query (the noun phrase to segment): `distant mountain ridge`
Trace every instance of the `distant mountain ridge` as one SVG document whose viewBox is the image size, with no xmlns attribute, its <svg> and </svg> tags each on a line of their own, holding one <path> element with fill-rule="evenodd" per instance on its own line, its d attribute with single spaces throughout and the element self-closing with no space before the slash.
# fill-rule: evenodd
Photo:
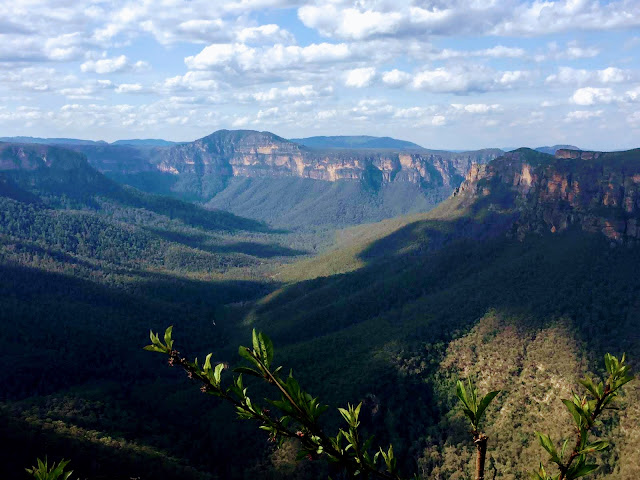
<svg viewBox="0 0 640 480">
<path fill-rule="evenodd" d="M 176 142 L 159 139 L 131 139 L 117 140 L 111 143 L 101 140 L 96 141 L 70 138 L 47 138 L 23 136 L 16 136 L 14 137 L 0 137 L 0 142 L 37 144 L 50 145 L 62 145 L 66 146 L 83 145 L 126 145 L 142 147 L 163 147 L 175 145 L 182 142 Z"/>
<path fill-rule="evenodd" d="M 233 213 L 287 226 L 324 225 L 344 226 L 373 221 L 413 212 L 428 210 L 451 193 L 462 180 L 473 163 L 486 163 L 503 152 L 492 149 L 461 153 L 381 149 L 361 150 L 343 149 L 310 149 L 269 132 L 221 130 L 201 139 L 159 151 L 150 160 L 158 175 L 163 174 L 164 181 L 173 180 L 171 190 Z M 135 178 L 131 175 L 124 182 Z"/>
<path fill-rule="evenodd" d="M 118 140 L 111 143 L 111 145 L 125 145 L 143 147 L 166 147 L 175 145 L 183 142 L 177 142 L 169 141 L 161 139 L 130 139 L 126 140 Z"/>
<path fill-rule="evenodd" d="M 580 148 L 572 145 L 566 145 L 560 144 L 558 145 L 538 147 L 535 150 L 542 153 L 546 153 L 551 155 L 555 155 L 558 150 L 581 150 Z"/>
<path fill-rule="evenodd" d="M 176 175 L 183 174 L 253 177 L 297 177 L 328 181 L 345 179 L 370 181 L 378 184 L 402 181 L 425 185 L 430 184 L 450 185 L 458 183 L 456 177 L 463 176 L 473 162 L 486 162 L 496 157 L 501 151 L 493 149 L 459 153 L 445 152 L 410 153 L 382 151 L 364 152 L 348 150 L 312 150 L 269 132 L 220 130 L 208 136 L 190 143 L 180 145 L 158 152 L 157 157 L 152 160 L 159 171 Z"/>
<path fill-rule="evenodd" d="M 55 145 L 107 145 L 109 142 L 88 140 L 69 138 L 46 138 L 23 136 L 16 136 L 14 137 L 0 137 L 0 142 L 2 142 L 32 144 Z"/>
<path fill-rule="evenodd" d="M 319 136 L 289 139 L 291 141 L 310 148 L 321 149 L 332 149 L 336 148 L 345 149 L 390 149 L 413 150 L 425 150 L 424 147 L 409 141 L 401 140 L 389 137 L 378 137 L 362 135 L 358 136 Z"/>
</svg>

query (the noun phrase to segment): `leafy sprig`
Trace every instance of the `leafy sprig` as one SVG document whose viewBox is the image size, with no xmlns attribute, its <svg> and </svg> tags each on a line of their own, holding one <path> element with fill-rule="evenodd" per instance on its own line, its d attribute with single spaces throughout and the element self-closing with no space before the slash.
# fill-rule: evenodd
<svg viewBox="0 0 640 480">
<path fill-rule="evenodd" d="M 541 463 L 539 469 L 530 473 L 532 480 L 573 480 L 587 475 L 598 469 L 599 465 L 595 463 L 589 463 L 589 456 L 609 448 L 609 444 L 606 440 L 589 441 L 591 431 L 605 410 L 614 408 L 611 404 L 619 394 L 621 387 L 634 379 L 624 354 L 620 360 L 607 352 L 604 358 L 606 369 L 608 376 L 597 384 L 589 377 L 579 381 L 586 390 L 586 394 L 582 397 L 574 393 L 571 399 L 562 400 L 574 421 L 576 436 L 575 444 L 571 453 L 566 450 L 571 439 L 565 439 L 559 453 L 553 442 L 547 434 L 536 432 L 541 447 L 549 454 L 550 461 L 557 466 L 558 472 L 554 475 L 549 475 Z"/>
<path fill-rule="evenodd" d="M 143 348 L 149 351 L 162 353 L 169 356 L 169 366 L 181 366 L 189 377 L 202 383 L 201 391 L 221 398 L 234 405 L 238 418 L 258 421 L 260 429 L 267 432 L 270 440 L 280 447 L 286 439 L 297 439 L 300 445 L 298 459 L 307 458 L 311 460 L 324 456 L 344 469 L 350 478 L 377 478 L 389 480 L 401 480 L 397 470 L 397 461 L 391 445 L 386 451 L 381 448 L 372 457 L 371 450 L 373 438 L 363 439 L 359 429 L 362 403 L 337 409 L 347 424 L 334 436 L 326 435 L 319 424 L 319 418 L 329 408 L 300 387 L 291 370 L 286 377 L 282 375 L 282 366 L 273 367 L 274 349 L 272 342 L 267 335 L 253 330 L 251 347 L 239 346 L 238 353 L 250 365 L 234 368 L 235 374 L 225 387 L 222 374 L 227 368 L 224 363 L 213 364 L 211 353 L 206 356 L 204 364 L 200 366 L 197 359 L 192 362 L 181 356 L 174 346 L 172 327 L 168 327 L 162 340 L 158 334 L 150 332 L 151 344 Z M 243 375 L 260 378 L 275 389 L 280 397 L 266 400 L 276 411 L 272 413 L 270 409 L 257 404 L 252 400 L 244 383 Z"/>
</svg>

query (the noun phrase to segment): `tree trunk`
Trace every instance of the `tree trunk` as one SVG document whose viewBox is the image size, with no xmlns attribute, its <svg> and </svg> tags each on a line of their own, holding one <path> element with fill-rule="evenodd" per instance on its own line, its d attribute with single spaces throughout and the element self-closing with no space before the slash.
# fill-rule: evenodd
<svg viewBox="0 0 640 480">
<path fill-rule="evenodd" d="M 488 437 L 482 433 L 475 433 L 474 436 L 474 442 L 476 446 L 477 450 L 476 465 L 476 473 L 475 480 L 485 480 L 484 472 L 485 468 L 486 453 Z"/>
</svg>

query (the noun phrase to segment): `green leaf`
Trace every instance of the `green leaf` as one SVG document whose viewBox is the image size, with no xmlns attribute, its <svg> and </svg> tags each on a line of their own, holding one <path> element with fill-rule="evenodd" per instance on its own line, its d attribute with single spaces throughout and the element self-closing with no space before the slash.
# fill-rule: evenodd
<svg viewBox="0 0 640 480">
<path fill-rule="evenodd" d="M 253 369 L 246 367 L 238 367 L 234 369 L 234 372 L 239 373 L 247 374 L 253 376 L 261 378 L 264 376 L 259 373 L 259 372 Z"/>
<path fill-rule="evenodd" d="M 585 476 L 599 468 L 599 466 L 595 464 L 585 464 L 574 470 L 572 469 L 568 472 L 567 477 L 570 480 L 576 479 L 580 477 Z"/>
<path fill-rule="evenodd" d="M 560 457 L 560 458 L 564 458 L 564 455 L 569 442 L 569 438 L 567 438 L 564 442 L 561 450 Z"/>
<path fill-rule="evenodd" d="M 560 466 L 562 464 L 561 460 L 557 453 L 556 449 L 553 443 L 548 435 L 536 431 L 536 434 L 542 447 L 548 452 L 550 456 L 552 461 Z"/>
<path fill-rule="evenodd" d="M 476 413 L 476 421 L 478 424 L 481 418 L 484 412 L 490 403 L 501 391 L 491 391 L 481 399 Z"/>
<path fill-rule="evenodd" d="M 272 361 L 274 352 L 273 345 L 269 337 L 264 334 L 253 329 L 252 334 L 252 339 L 253 347 L 254 351 L 264 365 L 269 368 Z"/>
<path fill-rule="evenodd" d="M 205 362 L 203 366 L 203 370 L 206 372 L 212 368 L 211 365 L 211 363 L 212 353 L 210 353 L 206 356 L 205 361 Z"/>
<path fill-rule="evenodd" d="M 242 346 L 241 345 L 238 349 L 238 354 L 243 358 L 249 361 L 254 364 L 254 365 L 259 366 L 258 362 L 255 359 L 252 354 L 250 349 L 246 347 Z"/>
<path fill-rule="evenodd" d="M 158 352 L 162 353 L 166 353 L 166 349 L 158 346 L 156 345 L 148 345 L 142 348 L 145 349 L 143 350 Z"/>
<path fill-rule="evenodd" d="M 173 326 L 169 326 L 166 330 L 164 336 L 164 340 L 166 345 L 169 350 L 172 350 L 173 348 L 172 332 Z"/>
<path fill-rule="evenodd" d="M 597 441 L 595 442 L 590 444 L 578 452 L 580 455 L 593 453 L 598 451 L 602 451 L 608 448 L 610 444 L 606 441 Z"/>
<path fill-rule="evenodd" d="M 565 405 L 573 417 L 577 426 L 579 427 L 583 425 L 589 425 L 591 421 L 590 417 L 585 413 L 583 409 L 574 403 L 574 401 L 563 399 L 562 401 Z"/>
<path fill-rule="evenodd" d="M 471 411 L 473 416 L 475 417 L 475 413 L 471 407 L 469 400 L 467 396 L 467 392 L 465 387 L 462 381 L 458 380 L 456 387 L 456 395 L 466 408 L 467 410 Z"/>
<path fill-rule="evenodd" d="M 578 382 L 583 385 L 596 399 L 600 399 L 600 393 L 599 395 L 598 389 L 591 378 L 586 377 Z"/>
</svg>

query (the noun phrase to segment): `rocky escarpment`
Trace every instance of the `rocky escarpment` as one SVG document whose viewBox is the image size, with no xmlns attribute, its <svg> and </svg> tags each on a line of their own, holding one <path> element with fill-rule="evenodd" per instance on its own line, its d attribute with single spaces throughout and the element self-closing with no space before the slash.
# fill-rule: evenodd
<svg viewBox="0 0 640 480">
<path fill-rule="evenodd" d="M 0 179 L 4 185 L 0 189 L 6 196 L 15 197 L 17 191 L 49 195 L 65 195 L 69 196 L 102 194 L 116 190 L 116 185 L 90 166 L 85 155 L 68 149 L 49 145 L 29 144 L 0 143 Z"/>
<path fill-rule="evenodd" d="M 473 163 L 484 163 L 498 156 L 502 152 L 496 149 L 461 153 L 427 151 L 423 152 L 404 152 L 359 150 L 323 151 L 310 149 L 267 132 L 221 130 L 194 142 L 176 146 L 160 152 L 153 161 L 158 170 L 176 175 L 193 174 L 199 176 L 242 177 L 296 177 L 327 181 L 346 180 L 365 180 L 381 183 L 402 181 L 420 184 L 455 187 L 463 178 Z"/>
<path fill-rule="evenodd" d="M 88 167 L 86 158 L 82 155 L 70 151 L 66 149 L 46 145 L 28 144 L 0 143 L 0 171 L 32 171 L 40 169 L 71 170 Z"/>
<path fill-rule="evenodd" d="M 594 152 L 567 150 L 559 150 L 554 157 L 527 149 L 521 149 L 507 154 L 486 165 L 474 165 L 470 170 L 464 183 L 453 193 L 468 205 L 481 205 L 486 209 L 514 213 L 517 219 L 513 227 L 513 233 L 520 237 L 531 231 L 556 233 L 575 227 L 591 232 L 600 232 L 616 242 L 640 238 L 640 149 L 621 152 Z"/>
</svg>

